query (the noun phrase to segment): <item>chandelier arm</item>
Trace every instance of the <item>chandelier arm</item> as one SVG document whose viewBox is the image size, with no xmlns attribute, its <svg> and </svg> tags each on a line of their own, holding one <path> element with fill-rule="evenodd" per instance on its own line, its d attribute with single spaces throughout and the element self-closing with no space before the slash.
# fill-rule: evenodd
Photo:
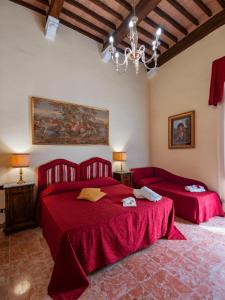
<svg viewBox="0 0 225 300">
<path fill-rule="evenodd" d="M 143 45 L 141 45 L 138 50 L 138 51 L 142 51 L 145 52 L 145 46 Z"/>
<path fill-rule="evenodd" d="M 126 72 L 128 68 L 128 63 L 126 63 L 124 68 L 121 72 L 121 70 L 118 70 L 119 74 L 122 74 Z"/>
<path fill-rule="evenodd" d="M 115 64 L 119 66 L 123 66 L 125 63 L 126 59 L 126 57 L 122 63 L 119 63 L 118 60 L 115 59 L 113 55 L 112 58 L 112 59 L 114 63 Z"/>
<path fill-rule="evenodd" d="M 119 68 L 118 64 L 116 70 L 119 74 L 123 74 L 126 73 L 127 70 L 129 65 L 128 62 L 129 61 L 126 61 L 125 66 L 123 69 Z"/>
<path fill-rule="evenodd" d="M 155 64 L 157 64 L 158 55 L 155 50 L 154 52 L 151 57 L 152 58 L 150 58 L 146 61 L 145 62 L 146 64 L 150 63 L 153 59 L 155 60 Z"/>
<path fill-rule="evenodd" d="M 142 62 L 145 64 L 149 64 L 148 63 L 152 62 L 153 58 L 154 60 L 154 55 L 153 55 L 146 61 L 144 56 L 144 61 L 142 58 Z"/>
<path fill-rule="evenodd" d="M 147 63 L 148 65 L 151 61 L 152 63 L 153 58 L 155 61 L 155 66 L 157 66 L 157 60 L 158 56 L 156 50 L 157 52 L 157 47 L 154 51 L 151 57 L 147 60 L 145 60 L 145 47 L 146 46 L 142 45 L 139 47 L 139 51 L 142 51 L 141 56 L 141 60 L 144 65 L 148 70 L 149 68 L 147 67 Z"/>
<path fill-rule="evenodd" d="M 156 64 L 154 67 L 148 67 L 148 66 L 145 62 L 144 64 L 145 68 L 148 70 L 153 70 L 153 69 L 157 68 Z"/>
<path fill-rule="evenodd" d="M 131 49 L 129 48 L 125 48 L 124 54 L 125 58 L 124 58 L 123 62 L 120 62 L 114 58 L 114 55 L 112 55 L 112 59 L 115 64 L 119 66 L 123 66 L 126 62 L 127 65 L 128 58 L 129 57 L 127 57 L 130 52 L 131 54 Z"/>
<path fill-rule="evenodd" d="M 152 54 L 151 58 L 146 61 L 145 58 L 145 54 L 144 52 L 141 58 L 142 61 L 144 65 L 147 70 L 151 70 L 157 68 L 157 60 L 158 56 L 156 52 L 154 50 L 153 56 Z M 154 65 L 153 69 L 152 67 L 148 67 L 147 63 L 148 64 L 151 63 L 154 59 Z"/>
<path fill-rule="evenodd" d="M 154 54 L 149 60 L 145 62 L 145 60 L 143 63 L 146 69 L 148 70 L 152 70 L 157 68 L 157 59 L 154 59 Z M 153 58 L 154 60 L 154 67 L 148 67 L 147 63 L 148 65 L 151 61 L 152 62 Z"/>
</svg>

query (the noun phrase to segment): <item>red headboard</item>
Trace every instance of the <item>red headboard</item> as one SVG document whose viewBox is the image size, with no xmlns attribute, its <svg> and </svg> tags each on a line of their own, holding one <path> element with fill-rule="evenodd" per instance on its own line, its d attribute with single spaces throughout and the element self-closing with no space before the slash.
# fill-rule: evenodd
<svg viewBox="0 0 225 300">
<path fill-rule="evenodd" d="M 90 179 L 108 177 L 112 177 L 112 166 L 111 162 L 104 159 L 98 157 L 94 157 L 85 161 L 80 164 L 81 178 L 81 180 L 86 180 Z"/>
<path fill-rule="evenodd" d="M 38 169 L 38 186 L 39 192 L 46 188 L 49 184 L 53 183 L 62 182 L 73 182 L 79 180 L 80 180 L 80 167 L 78 164 L 62 159 L 56 159 L 40 166 Z"/>
</svg>

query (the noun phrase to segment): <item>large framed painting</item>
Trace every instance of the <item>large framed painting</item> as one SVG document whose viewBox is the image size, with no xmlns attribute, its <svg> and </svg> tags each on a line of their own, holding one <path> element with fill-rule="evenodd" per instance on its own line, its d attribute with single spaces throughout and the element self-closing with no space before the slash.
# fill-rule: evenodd
<svg viewBox="0 0 225 300">
<path fill-rule="evenodd" d="M 40 145 L 109 145 L 109 111 L 107 110 L 70 103 L 34 97 L 32 97 L 31 102 L 32 107 L 31 111 L 32 117 L 32 143 Z"/>
<path fill-rule="evenodd" d="M 192 148 L 196 147 L 195 146 L 195 112 L 193 111 L 189 111 L 191 112 L 187 112 L 172 116 L 171 115 L 168 119 L 168 147 L 171 149 Z"/>
</svg>

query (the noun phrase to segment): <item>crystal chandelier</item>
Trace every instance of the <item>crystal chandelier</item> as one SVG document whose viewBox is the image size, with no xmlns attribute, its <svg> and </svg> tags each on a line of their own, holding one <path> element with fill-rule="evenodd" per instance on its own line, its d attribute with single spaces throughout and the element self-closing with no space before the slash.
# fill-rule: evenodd
<svg viewBox="0 0 225 300">
<path fill-rule="evenodd" d="M 125 48 L 124 53 L 124 58 L 120 58 L 120 54 L 116 49 L 114 45 L 114 40 L 113 36 L 109 36 L 109 43 L 110 45 L 109 50 L 111 54 L 111 58 L 115 65 L 115 70 L 119 72 L 126 72 L 129 62 L 133 62 L 135 69 L 137 75 L 139 72 L 139 63 L 142 62 L 147 70 L 147 71 L 151 71 L 157 68 L 157 63 L 158 55 L 157 50 L 160 44 L 159 40 L 159 36 L 160 36 L 162 31 L 159 27 L 156 32 L 155 39 L 152 43 L 152 49 L 153 53 L 151 57 L 146 60 L 145 50 L 145 46 L 141 45 L 138 49 L 138 35 L 137 26 L 138 18 L 135 14 L 135 9 L 134 11 L 134 15 L 131 19 L 129 23 L 129 32 L 128 37 L 130 41 L 131 46 L 129 48 Z M 148 67 L 148 63 L 154 62 L 154 67 L 152 68 Z"/>
</svg>

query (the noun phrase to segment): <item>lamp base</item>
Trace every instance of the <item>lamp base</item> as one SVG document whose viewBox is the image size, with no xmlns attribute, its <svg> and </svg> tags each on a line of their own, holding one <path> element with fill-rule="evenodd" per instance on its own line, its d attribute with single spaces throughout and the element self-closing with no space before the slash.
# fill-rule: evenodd
<svg viewBox="0 0 225 300">
<path fill-rule="evenodd" d="M 123 173 L 123 164 L 121 160 L 121 168 L 120 172 Z"/>
<path fill-rule="evenodd" d="M 17 184 L 24 184 L 25 182 L 22 177 L 23 176 L 23 172 L 21 167 L 20 169 L 20 173 L 19 171 L 20 177 L 20 178 L 17 182 Z"/>
<path fill-rule="evenodd" d="M 20 180 L 17 181 L 17 184 L 22 184 L 27 183 L 25 181 L 20 179 Z"/>
</svg>

